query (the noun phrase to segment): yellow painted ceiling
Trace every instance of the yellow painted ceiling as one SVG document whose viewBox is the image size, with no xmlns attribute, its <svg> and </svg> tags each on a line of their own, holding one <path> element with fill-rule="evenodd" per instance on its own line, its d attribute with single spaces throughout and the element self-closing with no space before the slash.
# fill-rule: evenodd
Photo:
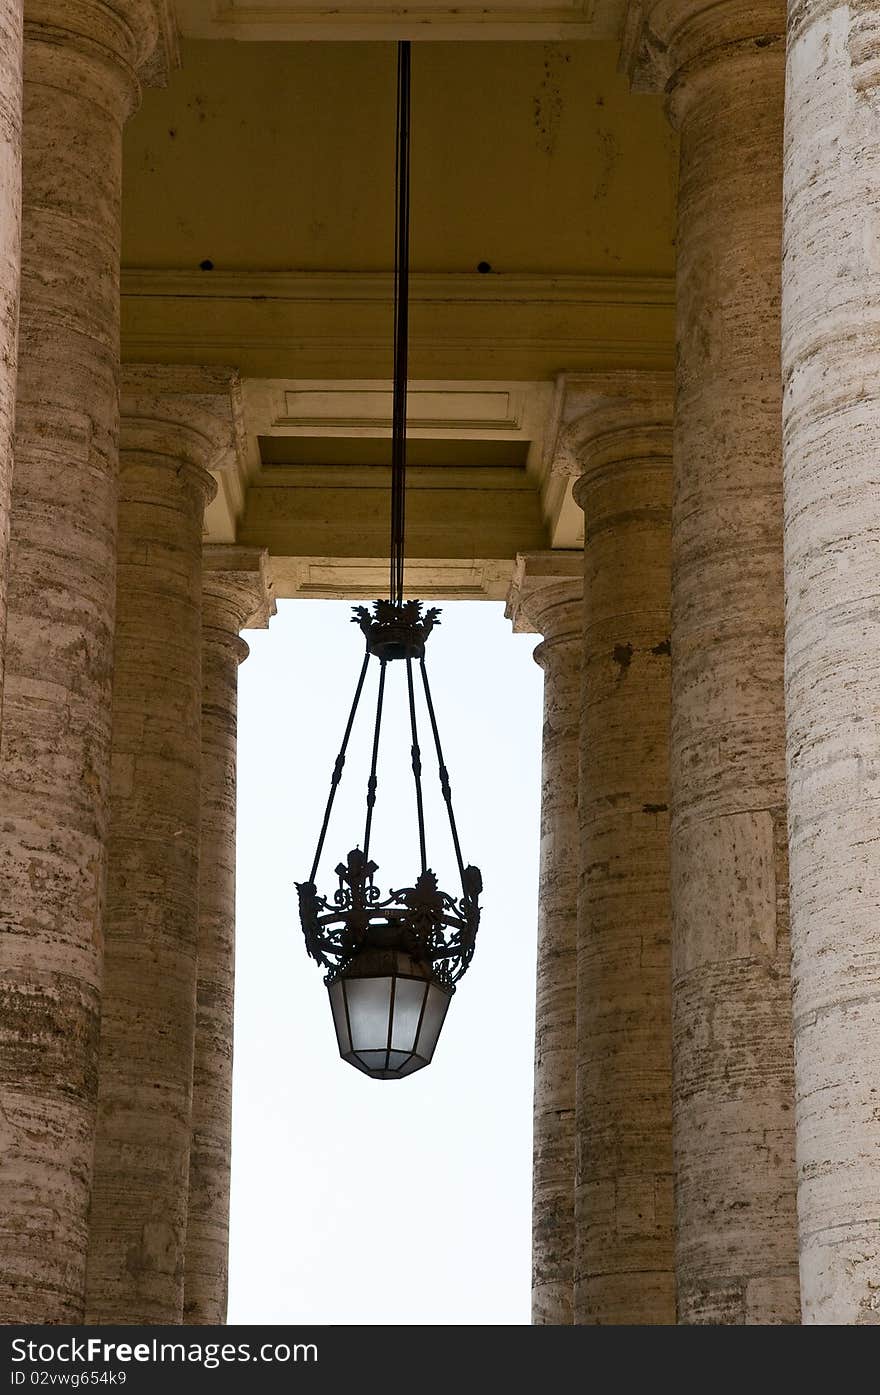
<svg viewBox="0 0 880 1395">
<path fill-rule="evenodd" d="M 190 41 L 182 43 L 182 67 L 167 90 L 148 90 L 126 133 L 122 263 L 128 267 L 194 271 L 208 258 L 217 271 L 386 271 L 390 263 L 395 46 L 383 43 L 252 43 Z M 616 44 L 592 42 L 561 44 L 481 42 L 416 44 L 414 56 L 413 143 L 413 268 L 417 271 L 468 273 L 482 260 L 501 273 L 667 276 L 672 273 L 675 145 L 657 96 L 633 95 L 616 69 Z"/>
</svg>

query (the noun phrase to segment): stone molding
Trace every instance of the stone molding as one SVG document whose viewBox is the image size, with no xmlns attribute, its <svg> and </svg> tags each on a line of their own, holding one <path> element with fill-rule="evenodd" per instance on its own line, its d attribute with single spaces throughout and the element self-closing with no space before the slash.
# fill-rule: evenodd
<svg viewBox="0 0 880 1395">
<path fill-rule="evenodd" d="M 204 272 L 130 267 L 122 271 L 122 342 L 125 361 L 235 362 L 247 378 L 375 377 L 387 357 L 387 313 L 391 284 L 389 275 L 354 272 Z M 670 368 L 673 360 L 673 277 L 418 273 L 411 277 L 411 303 L 419 311 L 411 340 L 413 377 L 429 379 L 460 377 L 463 359 L 473 364 L 477 378 L 551 378 L 561 362 L 585 368 L 607 363 L 634 368 Z"/>
<path fill-rule="evenodd" d="M 367 4 L 362 0 L 336 0 L 336 4 L 315 0 L 287 0 L 283 3 L 255 0 L 178 0 L 181 28 L 186 36 L 201 39 L 258 41 L 385 41 L 409 38 L 424 41 L 534 40 L 539 41 L 614 40 L 619 33 L 623 0 L 558 0 L 548 5 L 535 0 L 528 4 L 456 4 L 446 0 L 423 0 L 419 3 L 394 3 L 390 0 Z"/>
<path fill-rule="evenodd" d="M 280 597 L 293 598 L 370 600 L 385 592 L 388 585 L 388 559 L 379 557 L 367 558 L 341 558 L 337 556 L 312 556 L 278 557 L 273 555 L 272 566 L 276 594 Z M 504 600 L 508 591 L 513 565 L 512 561 L 476 558 L 409 559 L 406 571 L 406 594 L 414 598 L 428 594 L 436 601 L 473 600 Z"/>
</svg>

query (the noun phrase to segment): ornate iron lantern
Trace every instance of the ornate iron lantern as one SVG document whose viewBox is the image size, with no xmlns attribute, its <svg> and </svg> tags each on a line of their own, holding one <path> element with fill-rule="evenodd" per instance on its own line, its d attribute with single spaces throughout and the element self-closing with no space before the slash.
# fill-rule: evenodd
<svg viewBox="0 0 880 1395">
<path fill-rule="evenodd" d="M 397 1080 L 430 1064 L 455 986 L 471 962 L 480 916 L 481 876 L 478 867 L 464 865 L 425 661 L 425 645 L 440 611 L 403 598 L 405 525 L 406 407 L 408 345 L 410 43 L 398 44 L 397 140 L 395 192 L 394 369 L 389 600 L 376 600 L 372 609 L 356 606 L 353 618 L 365 636 L 366 649 L 342 743 L 333 770 L 325 814 L 309 879 L 297 885 L 301 921 L 308 953 L 324 967 L 339 1048 L 342 1058 L 373 1078 Z M 387 666 L 401 662 L 406 672 L 421 871 L 410 884 L 383 895 L 373 880 L 379 866 L 369 858 Z M 370 663 L 378 660 L 379 676 L 363 843 L 335 867 L 338 884 L 330 899 L 317 891 L 317 876 L 332 810 Z M 460 895 L 442 891 L 428 863 L 422 789 L 422 766 L 416 705 L 414 669 L 418 666 L 460 878 Z"/>
</svg>

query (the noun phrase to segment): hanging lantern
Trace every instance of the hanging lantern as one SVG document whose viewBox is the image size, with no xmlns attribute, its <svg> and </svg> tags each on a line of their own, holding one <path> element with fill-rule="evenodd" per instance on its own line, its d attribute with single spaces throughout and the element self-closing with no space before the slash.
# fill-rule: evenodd
<svg viewBox="0 0 880 1395">
<path fill-rule="evenodd" d="M 410 59 L 410 44 L 398 44 L 398 69 L 394 307 L 394 381 L 392 427 L 391 540 L 390 598 L 376 601 L 372 609 L 356 606 L 354 618 L 365 636 L 366 648 L 339 754 L 335 762 L 325 814 L 309 879 L 297 885 L 301 921 L 308 953 L 324 967 L 340 1054 L 344 1060 L 375 1079 L 397 1079 L 413 1073 L 431 1062 L 455 986 L 471 962 L 480 916 L 481 874 L 463 861 L 425 661 L 425 644 L 440 615 L 436 607 L 424 611 L 420 600 L 404 601 L 406 405 L 408 342 Z M 400 662 L 406 669 L 420 869 L 412 884 L 382 895 L 373 878 L 379 867 L 370 858 L 371 831 L 378 783 L 377 770 L 387 665 Z M 336 866 L 338 885 L 330 900 L 318 892 L 316 879 L 333 806 L 371 659 L 378 661 L 379 675 L 363 843 Z M 417 717 L 415 665 L 419 672 L 460 879 L 460 895 L 442 891 L 428 863 L 422 789 L 422 766 Z"/>
</svg>

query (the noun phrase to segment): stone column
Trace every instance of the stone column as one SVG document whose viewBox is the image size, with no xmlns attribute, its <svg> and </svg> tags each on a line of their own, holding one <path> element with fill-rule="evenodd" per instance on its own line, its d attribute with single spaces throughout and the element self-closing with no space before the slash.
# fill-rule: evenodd
<svg viewBox="0 0 880 1395">
<path fill-rule="evenodd" d="M 202 599 L 201 815 L 196 1015 L 183 1319 L 189 1325 L 219 1325 L 226 1321 L 232 1097 L 235 884 L 237 669 L 249 650 L 238 634 L 242 628 L 266 628 L 274 608 L 267 568 L 267 554 L 243 548 L 217 545 L 203 548 Z"/>
<path fill-rule="evenodd" d="M 880 1319 L 880 889 L 878 714 L 880 710 L 880 612 L 877 605 L 878 539 L 880 532 L 880 417 L 877 392 L 880 352 L 880 9 L 877 5 L 833 3 L 791 6 L 786 96 L 783 340 L 785 477 L 786 654 L 789 814 L 801 1280 L 804 1322 L 829 1324 L 878 1324 Z"/>
<path fill-rule="evenodd" d="M 672 455 L 672 384 L 669 375 L 625 372 L 570 379 L 565 414 L 580 413 L 563 433 L 559 464 L 577 475 L 573 498 L 584 511 L 584 614 L 580 736 L 580 831 L 577 990 L 577 1117 L 575 1321 L 580 1324 L 662 1324 L 675 1322 L 673 1238 L 669 838 L 670 530 Z"/>
<path fill-rule="evenodd" d="M 0 771 L 0 1224 L 0 1312 L 5 1323 L 81 1322 L 95 1102 L 109 760 L 115 564 L 121 152 L 123 122 L 138 98 L 137 68 L 156 50 L 161 4 L 150 0 L 32 0 L 25 25 L 21 291 L 14 480 L 11 508 L 6 659 Z"/>
<path fill-rule="evenodd" d="M 672 817 L 674 1116 L 679 1320 L 712 1323 L 790 1323 L 798 1319 L 784 740 L 780 324 L 780 272 L 784 11 L 781 0 L 645 0 L 645 49 L 666 66 L 670 113 L 681 139 L 677 258 L 677 359 L 673 512 L 671 789 Z"/>
<path fill-rule="evenodd" d="M 519 555 L 506 613 L 516 632 L 537 632 L 545 636 L 533 655 L 545 673 L 542 760 L 541 832 L 539 881 L 533 1160 L 532 1321 L 536 1324 L 564 1325 L 573 1323 L 572 1300 L 574 1241 L 576 929 L 577 905 L 577 781 L 583 569 L 580 554 L 562 551 Z"/>
<path fill-rule="evenodd" d="M 10 499 L 11 492 L 19 301 L 21 210 L 22 0 L 0 0 L 0 727 L 2 723 L 2 705 Z"/>
<path fill-rule="evenodd" d="M 112 759 L 112 787 L 105 928 L 105 962 L 94 1177 L 90 1223 L 86 1318 L 88 1323 L 181 1323 L 195 1016 L 198 915 L 201 736 L 201 559 L 204 506 L 215 490 L 210 470 L 226 465 L 232 450 L 231 412 L 208 398 L 170 394 L 123 397 L 120 461 L 118 569 Z"/>
</svg>

